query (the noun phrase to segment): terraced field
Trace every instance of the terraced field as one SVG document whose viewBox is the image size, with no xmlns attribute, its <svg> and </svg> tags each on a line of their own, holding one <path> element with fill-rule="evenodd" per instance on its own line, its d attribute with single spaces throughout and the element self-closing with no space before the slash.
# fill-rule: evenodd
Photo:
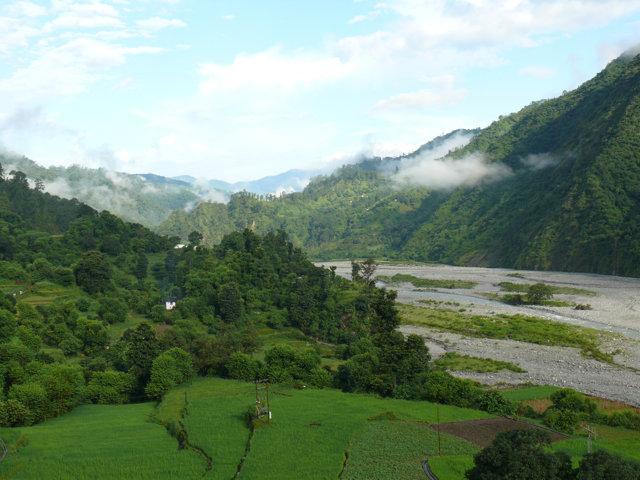
<svg viewBox="0 0 640 480">
<path fill-rule="evenodd" d="M 0 479 L 42 480 L 83 479 L 242 479 L 291 480 L 318 479 L 369 480 L 384 479 L 411 480 L 425 478 L 420 463 L 428 457 L 432 470 L 443 480 L 463 480 L 465 471 L 473 465 L 473 456 L 485 442 L 473 438 L 492 434 L 490 426 L 495 424 L 496 431 L 504 429 L 505 422 L 482 412 L 423 402 L 378 398 L 370 395 L 348 394 L 333 390 L 295 389 L 277 385 L 271 387 L 272 422 L 252 428 L 245 418 L 255 401 L 254 384 L 213 378 L 200 378 L 170 391 L 158 406 L 150 403 L 115 406 L 83 406 L 66 415 L 33 427 L 0 430 L 0 435 L 9 445 L 10 451 L 6 461 L 0 464 Z M 640 432 L 608 427 L 596 427 L 599 435 L 595 445 L 640 461 Z M 555 390 L 551 387 L 528 387 L 505 393 L 515 401 L 544 400 Z M 586 453 L 586 439 L 578 436 L 555 442 L 552 448 L 565 451 L 577 459 Z M 448 428 L 436 429 L 437 419 Z"/>
</svg>

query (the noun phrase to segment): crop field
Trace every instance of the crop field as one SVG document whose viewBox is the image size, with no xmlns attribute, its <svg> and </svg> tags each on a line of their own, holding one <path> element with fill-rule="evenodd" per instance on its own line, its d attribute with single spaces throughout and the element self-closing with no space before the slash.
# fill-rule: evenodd
<svg viewBox="0 0 640 480">
<path fill-rule="evenodd" d="M 273 384 L 270 391 L 271 422 L 251 427 L 245 416 L 255 402 L 254 384 L 214 378 L 199 378 L 168 393 L 160 404 L 136 404 L 116 406 L 83 406 L 66 415 L 33 427 L 0 430 L 0 434 L 10 447 L 10 454 L 0 468 L 0 479 L 114 479 L 119 478 L 154 479 L 312 479 L 424 479 L 421 462 L 428 457 L 431 468 L 443 480 L 463 480 L 465 471 L 473 465 L 473 455 L 487 442 L 476 437 L 487 429 L 501 431 L 505 420 L 478 411 L 424 402 L 379 398 L 371 395 L 349 394 L 334 390 L 296 389 Z M 596 426 L 598 437 L 593 445 L 632 458 L 640 459 L 640 433 L 618 428 Z M 554 389 L 549 387 L 526 387 L 505 392 L 512 400 L 521 401 L 547 398 Z M 568 452 L 577 461 L 586 451 L 586 438 L 579 436 L 556 441 L 551 448 Z M 438 415 L 442 426 L 439 452 L 436 425 Z"/>
<path fill-rule="evenodd" d="M 89 479 L 136 478 L 231 479 L 238 472 L 237 478 L 258 479 L 336 479 L 345 468 L 345 478 L 390 478 L 369 476 L 373 468 L 394 473 L 396 479 L 418 479 L 422 473 L 420 460 L 437 453 L 436 432 L 427 425 L 437 420 L 436 406 L 430 403 L 378 398 L 370 395 L 347 394 L 334 390 L 298 390 L 277 386 L 271 388 L 272 423 L 251 430 L 245 420 L 245 414 L 254 402 L 254 384 L 210 378 L 195 380 L 192 384 L 172 390 L 156 408 L 151 404 L 80 407 L 69 414 L 33 427 L 3 430 L 1 434 L 12 449 L 8 461 L 0 466 L 0 479 Z M 483 412 L 446 406 L 439 406 L 440 421 L 450 422 L 490 417 Z M 478 448 L 453 436 L 442 435 L 443 453 L 450 455 L 473 454 Z M 178 450 L 178 441 L 168 433 L 183 427 L 189 444 Z M 388 456 L 379 454 L 384 445 L 393 446 Z"/>
<path fill-rule="evenodd" d="M 36 426 L 0 430 L 10 449 L 9 455 L 0 466 L 0 479 L 5 480 L 92 480 L 132 478 L 140 479 L 175 478 L 195 479 L 202 475 L 203 463 L 198 456 L 187 450 L 177 450 L 175 441 L 162 426 L 148 421 L 149 415 L 155 410 L 152 403 L 115 406 L 98 406 L 90 405 L 79 407 L 69 414 Z"/>
</svg>

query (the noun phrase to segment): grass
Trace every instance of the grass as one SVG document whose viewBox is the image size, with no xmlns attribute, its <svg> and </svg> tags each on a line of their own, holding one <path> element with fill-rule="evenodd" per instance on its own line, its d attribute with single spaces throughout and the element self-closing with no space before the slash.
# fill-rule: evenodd
<svg viewBox="0 0 640 480">
<path fill-rule="evenodd" d="M 387 276 L 378 276 L 377 279 L 387 283 L 400 283 L 405 282 L 413 284 L 414 287 L 429 288 L 461 289 L 473 289 L 477 284 L 477 282 L 465 280 L 453 279 L 428 279 L 416 277 L 408 274 L 401 274 L 397 273 L 391 277 Z"/>
<path fill-rule="evenodd" d="M 436 361 L 435 365 L 441 368 L 453 371 L 469 371 L 482 373 L 495 372 L 503 370 L 507 370 L 519 373 L 523 373 L 526 371 L 517 365 L 510 362 L 502 361 L 491 359 L 462 355 L 455 352 L 448 352 Z"/>
<path fill-rule="evenodd" d="M 429 464 L 433 472 L 438 478 L 440 480 L 461 480 L 465 478 L 465 472 L 472 468 L 474 465 L 474 459 L 472 455 L 443 455 L 441 456 L 430 457 Z"/>
<path fill-rule="evenodd" d="M 310 479 L 337 478 L 342 470 L 346 452 L 357 447 L 356 439 L 367 430 L 371 418 L 390 412 L 402 422 L 436 422 L 436 407 L 431 403 L 378 398 L 370 395 L 348 394 L 335 390 L 293 389 L 275 385 L 271 389 L 270 401 L 273 418 L 271 424 L 256 428 L 250 440 L 248 453 L 243 462 L 239 478 L 282 479 Z M 161 418 L 174 418 L 179 415 L 181 398 L 187 397 L 187 414 L 183 422 L 188 434 L 189 442 L 203 449 L 213 460 L 213 469 L 206 478 L 232 478 L 245 450 L 250 432 L 243 420 L 243 414 L 254 402 L 254 386 L 248 383 L 212 378 L 195 380 L 191 385 L 173 390 L 160 405 L 158 411 Z M 447 406 L 440 406 L 441 422 L 489 417 L 484 412 Z M 359 467 L 350 469 L 356 475 Z"/>
<path fill-rule="evenodd" d="M 92 480 L 132 478 L 141 479 L 173 478 L 196 479 L 202 478 L 206 465 L 197 455 L 185 450 L 178 450 L 176 441 L 160 425 L 147 421 L 155 406 L 150 403 L 118 406 L 104 406 L 90 405 L 79 407 L 69 414 L 36 426 L 16 429 L 3 429 L 0 433 L 9 443 L 11 451 L 0 467 L 0 479 L 46 480 Z"/>
<path fill-rule="evenodd" d="M 279 479 L 417 479 L 424 478 L 420 462 L 427 457 L 433 470 L 441 480 L 462 480 L 466 470 L 472 466 L 477 446 L 453 436 L 442 434 L 442 455 L 438 456 L 437 433 L 427 425 L 436 422 L 439 414 L 441 422 L 463 421 L 491 417 L 479 411 L 423 402 L 380 398 L 370 395 L 344 393 L 336 390 L 294 389 L 279 385 L 271 386 L 270 404 L 273 415 L 272 423 L 249 428 L 244 415 L 254 402 L 254 384 L 214 378 L 199 378 L 169 392 L 158 406 L 149 403 L 115 406 L 83 406 L 66 415 L 33 427 L 0 430 L 0 435 L 11 447 L 11 454 L 0 466 L 0 479 L 114 479 L 125 478 L 148 479 Z M 594 445 L 637 460 L 640 455 L 640 433 L 623 429 L 597 426 L 598 438 Z M 528 387 L 504 391 L 505 395 L 514 400 L 525 400 L 549 396 L 554 387 Z M 552 448 L 566 451 L 576 459 L 585 453 L 586 442 L 582 437 L 555 443 Z M 184 428 L 187 448 L 178 449 L 178 442 L 167 431 Z"/>
<path fill-rule="evenodd" d="M 401 421 L 392 419 L 370 420 L 361 431 L 352 440 L 352 447 L 349 452 L 348 463 L 340 478 L 346 480 L 384 480 L 393 478 L 399 480 L 423 480 L 425 476 L 421 468 L 421 463 L 425 458 L 430 457 L 438 451 L 437 432 L 425 425 L 414 422 Z M 447 434 L 441 434 L 441 450 L 449 455 L 469 454 L 478 450 L 476 446 L 466 441 Z"/>
<path fill-rule="evenodd" d="M 560 389 L 559 387 L 551 386 L 525 386 L 511 389 L 501 390 L 502 395 L 509 400 L 516 402 L 532 400 L 538 400 L 547 399 L 554 393 Z"/>
<path fill-rule="evenodd" d="M 560 286 L 545 284 L 551 288 L 551 294 L 564 294 L 580 296 L 597 296 L 596 292 L 590 290 L 573 287 Z M 529 288 L 533 284 L 529 283 L 502 282 L 498 284 L 501 288 L 501 291 L 523 293 L 527 293 Z"/>
<path fill-rule="evenodd" d="M 593 449 L 604 449 L 613 453 L 635 461 L 640 461 L 640 433 L 635 431 L 599 425 L 595 425 L 596 437 L 593 441 Z M 564 451 L 576 461 L 587 453 L 587 441 L 586 437 L 576 437 L 562 441 L 553 444 L 552 449 L 558 451 Z"/>
<path fill-rule="evenodd" d="M 596 330 L 524 315 L 510 315 L 504 314 L 488 316 L 465 314 L 448 310 L 435 309 L 408 305 L 398 305 L 403 323 L 415 325 L 424 325 L 440 330 L 448 331 L 479 338 L 508 339 L 537 344 L 579 348 L 584 355 L 602 361 L 612 363 L 613 359 L 611 355 L 600 350 L 599 345 L 602 334 Z"/>
</svg>

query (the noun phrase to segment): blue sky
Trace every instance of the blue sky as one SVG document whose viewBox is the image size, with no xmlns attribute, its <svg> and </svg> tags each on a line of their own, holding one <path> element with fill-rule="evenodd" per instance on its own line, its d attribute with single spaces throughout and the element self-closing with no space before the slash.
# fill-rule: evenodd
<svg viewBox="0 0 640 480">
<path fill-rule="evenodd" d="M 0 147 L 45 164 L 101 166 L 122 171 L 239 180 L 277 173 L 292 168 L 314 168 L 346 161 L 362 153 L 393 154 L 408 152 L 435 136 L 456 128 L 484 126 L 500 115 L 514 111 L 534 100 L 556 96 L 593 76 L 613 58 L 640 41 L 640 0 L 451 0 L 324 0 L 320 2 L 281 1 L 127 0 L 80 1 L 74 0 L 0 0 Z"/>
</svg>

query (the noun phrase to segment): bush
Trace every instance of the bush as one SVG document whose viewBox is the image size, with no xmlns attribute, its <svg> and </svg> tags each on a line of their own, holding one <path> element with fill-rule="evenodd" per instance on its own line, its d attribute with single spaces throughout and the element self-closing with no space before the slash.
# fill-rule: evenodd
<svg viewBox="0 0 640 480">
<path fill-rule="evenodd" d="M 599 450 L 585 456 L 582 460 L 578 469 L 577 476 L 577 480 L 636 480 L 640 479 L 640 463 L 624 459 L 615 455 L 613 455 L 603 450 Z"/>
<path fill-rule="evenodd" d="M 8 341 L 15 333 L 18 324 L 14 315 L 9 311 L 4 309 L 0 309 L 0 343 Z"/>
<path fill-rule="evenodd" d="M 92 403 L 103 404 L 123 404 L 128 402 L 129 398 L 135 387 L 135 380 L 131 374 L 112 370 L 108 370 L 103 372 L 94 372 L 86 388 L 86 396 Z"/>
<path fill-rule="evenodd" d="M 562 389 L 552 394 L 550 398 L 552 401 L 552 408 L 563 410 L 569 410 L 589 416 L 593 415 L 597 411 L 597 406 L 594 401 L 588 398 L 582 394 L 572 389 Z"/>
<path fill-rule="evenodd" d="M 194 374 L 193 363 L 190 354 L 180 348 L 173 348 L 158 355 L 152 364 L 150 379 L 144 392 L 151 398 L 159 398 L 171 388 L 189 379 Z"/>
<path fill-rule="evenodd" d="M 28 408 L 18 400 L 11 399 L 4 401 L 0 401 L 0 427 L 11 427 L 27 425 L 32 415 Z"/>
<path fill-rule="evenodd" d="M 547 436 L 539 430 L 516 430 L 512 431 L 499 433 L 491 445 L 480 452 L 475 456 L 475 466 L 465 475 L 468 480 L 497 480 L 501 479 L 534 480 L 568 480 L 574 477 L 569 456 L 564 453 L 549 453 L 543 448 L 549 441 Z"/>
<path fill-rule="evenodd" d="M 229 358 L 225 365 L 225 369 L 229 378 L 248 381 L 252 381 L 256 380 L 261 366 L 259 362 L 248 355 L 241 352 L 234 352 Z"/>
<path fill-rule="evenodd" d="M 126 321 L 128 309 L 125 302 L 115 297 L 104 297 L 100 299 L 99 304 L 98 315 L 100 319 L 109 324 L 122 323 Z"/>
<path fill-rule="evenodd" d="M 48 408 L 49 404 L 46 391 L 44 387 L 38 383 L 24 383 L 26 384 L 13 385 L 9 391 L 9 399 L 17 401 L 26 407 L 29 413 L 25 420 L 25 425 L 28 425 L 39 422 L 47 418 Z"/>
<path fill-rule="evenodd" d="M 577 412 L 570 410 L 565 410 L 553 408 L 546 409 L 543 419 L 545 425 L 554 430 L 570 434 L 574 433 L 576 428 L 579 425 L 580 417 Z"/>
<path fill-rule="evenodd" d="M 536 283 L 528 287 L 526 298 L 528 303 L 536 305 L 541 304 L 548 300 L 552 298 L 553 294 L 553 288 L 550 286 L 543 283 Z"/>
</svg>

